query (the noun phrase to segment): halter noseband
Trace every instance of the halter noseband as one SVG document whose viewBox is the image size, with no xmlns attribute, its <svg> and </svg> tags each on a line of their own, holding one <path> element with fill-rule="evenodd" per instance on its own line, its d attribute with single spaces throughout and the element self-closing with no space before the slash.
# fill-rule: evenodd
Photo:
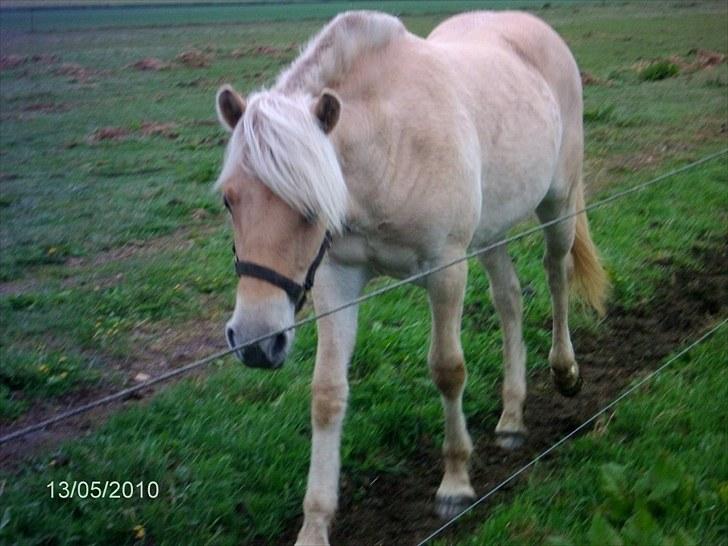
<svg viewBox="0 0 728 546">
<path fill-rule="evenodd" d="M 235 258 L 235 271 L 238 277 L 246 276 L 255 278 L 269 283 L 285 291 L 292 303 L 294 303 L 296 313 L 301 309 L 305 302 L 307 294 L 313 286 L 315 274 L 323 259 L 326 252 L 330 246 L 331 242 L 331 233 L 327 230 L 324 239 L 318 252 L 307 272 L 303 286 L 300 284 L 270 268 L 251 262 L 238 260 L 234 244 L 233 245 L 233 251 Z"/>
</svg>

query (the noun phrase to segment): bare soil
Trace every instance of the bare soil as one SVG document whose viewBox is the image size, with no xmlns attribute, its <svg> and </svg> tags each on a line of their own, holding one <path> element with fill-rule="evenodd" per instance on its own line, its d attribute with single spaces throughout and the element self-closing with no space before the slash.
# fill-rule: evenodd
<svg viewBox="0 0 728 546">
<path fill-rule="evenodd" d="M 169 64 L 164 62 L 159 59 L 151 57 L 140 59 L 140 60 L 128 66 L 131 68 L 142 71 L 157 71 L 164 70 L 169 68 Z"/>
<path fill-rule="evenodd" d="M 728 235 L 724 240 L 708 249 L 696 247 L 693 252 L 701 265 L 694 269 L 676 269 L 669 258 L 659 260 L 659 265 L 665 268 L 665 276 L 653 299 L 642 306 L 627 308 L 618 305 L 610 308 L 597 336 L 581 331 L 574 332 L 574 341 L 584 380 L 583 390 L 576 398 L 568 399 L 557 394 L 546 369 L 540 369 L 530 376 L 525 421 L 529 431 L 527 444 L 520 450 L 511 453 L 494 445 L 493 427 L 499 417 L 494 414 L 483 420 L 469 419 L 469 428 L 475 444 L 471 468 L 471 478 L 477 495 L 483 495 L 552 444 L 573 430 L 612 400 L 636 377 L 647 374 L 687 341 L 695 338 L 728 311 Z M 442 460 L 439 447 L 430 438 L 423 438 L 417 455 L 407 462 L 407 475 L 354 475 L 343 470 L 339 510 L 332 531 L 332 544 L 401 546 L 416 544 L 442 525 L 434 511 L 434 496 L 442 474 Z M 521 475 L 462 520 L 438 537 L 454 543 L 482 522 L 491 506 L 508 498 L 519 485 Z M 302 521 L 300 516 L 289 522 L 283 535 L 275 542 L 262 538 L 257 544 L 292 544 Z M 559 456 L 556 452 L 546 460 Z M 550 323 L 542 326 L 550 330 Z"/>
<path fill-rule="evenodd" d="M 196 49 L 192 49 L 181 52 L 176 58 L 176 61 L 187 67 L 194 68 L 204 68 L 209 66 L 213 59 L 213 55 L 210 53 L 206 53 Z"/>
<path fill-rule="evenodd" d="M 94 144 L 105 141 L 121 141 L 138 136 L 146 137 L 155 136 L 160 136 L 172 140 L 176 139 L 179 135 L 179 126 L 175 123 L 171 122 L 161 123 L 163 122 L 144 121 L 139 129 L 138 133 L 134 133 L 130 129 L 122 127 L 114 127 L 110 126 L 98 128 L 94 132 L 87 136 L 86 141 L 90 144 Z"/>
</svg>

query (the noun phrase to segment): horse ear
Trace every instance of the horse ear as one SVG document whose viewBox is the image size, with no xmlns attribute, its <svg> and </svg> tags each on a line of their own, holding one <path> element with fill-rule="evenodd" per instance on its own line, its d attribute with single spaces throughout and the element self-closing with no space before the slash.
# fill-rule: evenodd
<svg viewBox="0 0 728 546">
<path fill-rule="evenodd" d="M 228 130 L 232 132 L 239 120 L 242 116 L 245 109 L 245 100 L 229 85 L 225 83 L 218 91 L 216 97 L 216 110 L 221 124 Z"/>
<path fill-rule="evenodd" d="M 323 131 L 328 135 L 336 125 L 339 119 L 341 110 L 341 103 L 338 97 L 330 90 L 324 90 L 320 96 L 314 110 L 314 113 L 320 124 Z"/>
</svg>

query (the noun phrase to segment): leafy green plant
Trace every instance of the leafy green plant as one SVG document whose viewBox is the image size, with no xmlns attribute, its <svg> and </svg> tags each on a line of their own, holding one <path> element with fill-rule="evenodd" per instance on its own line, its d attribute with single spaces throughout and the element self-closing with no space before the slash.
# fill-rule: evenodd
<svg viewBox="0 0 728 546">
<path fill-rule="evenodd" d="M 663 523 L 676 514 L 684 513 L 699 501 L 696 491 L 694 478 L 683 470 L 670 455 L 662 454 L 649 471 L 638 479 L 636 470 L 613 463 L 604 464 L 600 469 L 601 491 L 605 499 L 592 518 L 587 537 L 591 546 L 621 546 L 625 545 L 656 546 L 666 545 L 685 546 L 696 544 L 693 538 L 682 529 L 669 536 L 663 529 Z"/>
</svg>

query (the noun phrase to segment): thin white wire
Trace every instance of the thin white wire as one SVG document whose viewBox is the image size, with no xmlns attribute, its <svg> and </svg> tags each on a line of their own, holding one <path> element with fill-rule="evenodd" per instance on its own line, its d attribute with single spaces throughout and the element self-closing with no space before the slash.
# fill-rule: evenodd
<svg viewBox="0 0 728 546">
<path fill-rule="evenodd" d="M 542 229 L 591 210 L 603 206 L 632 193 L 639 191 L 664 180 L 710 161 L 727 153 L 728 147 L 642 183 L 618 192 L 606 198 L 594 202 L 579 210 L 525 230 L 515 235 L 465 254 L 461 257 L 389 284 L 322 313 L 301 320 L 288 327 L 263 335 L 232 348 L 220 351 L 202 359 L 164 373 L 149 380 L 71 409 L 39 422 L 14 431 L 0 437 L 0 445 L 19 438 L 103 405 L 126 398 L 137 392 L 203 366 L 215 360 L 257 343 L 307 324 L 378 296 L 489 251 L 532 234 Z"/>
<path fill-rule="evenodd" d="M 510 482 L 585 428 L 645 383 L 649 381 L 670 365 L 716 332 L 728 322 L 728 318 L 726 318 L 672 357 L 659 367 L 640 380 L 573 430 L 545 450 L 475 501 L 464 510 L 441 526 L 416 545 L 423 546 L 453 524 L 458 520 L 501 489 Z"/>
</svg>

